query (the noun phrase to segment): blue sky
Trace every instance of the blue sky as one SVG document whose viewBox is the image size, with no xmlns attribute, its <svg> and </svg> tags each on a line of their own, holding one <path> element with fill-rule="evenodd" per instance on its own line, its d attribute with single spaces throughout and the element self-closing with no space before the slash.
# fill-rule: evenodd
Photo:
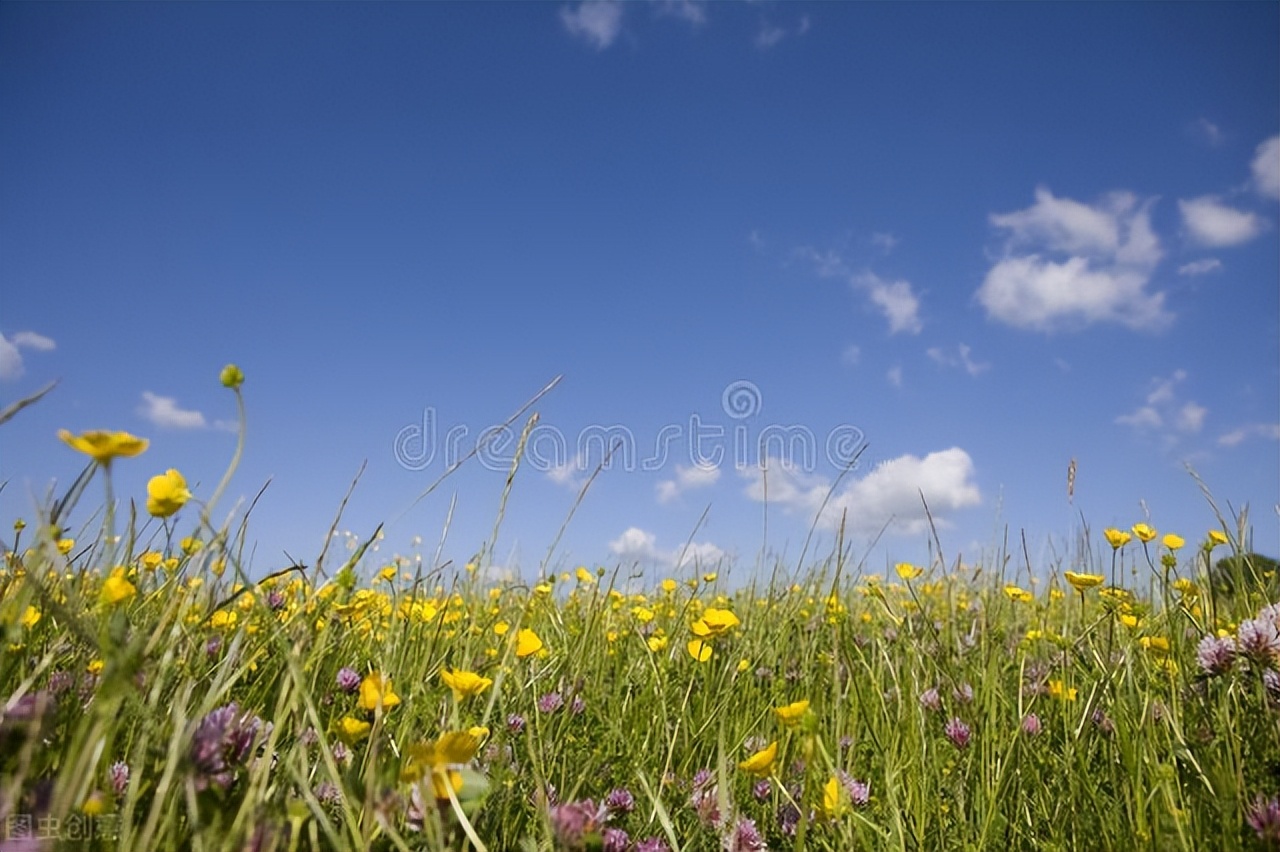
<svg viewBox="0 0 1280 852">
<path fill-rule="evenodd" d="M 816 551 L 829 551 L 838 522 L 871 569 L 929 558 L 923 491 L 949 560 L 978 561 L 1024 533 L 1038 568 L 1073 552 L 1079 531 L 1141 521 L 1198 540 L 1214 518 L 1186 464 L 1197 470 L 1223 508 L 1250 505 L 1257 550 L 1280 552 L 1280 37 L 1276 4 L 739 4 L 591 2 L 578 4 L 24 4 L 0 5 L 0 278 L 0 401 L 12 401 L 59 377 L 57 390 L 2 428 L 0 511 L 29 519 L 52 481 L 69 484 L 82 461 L 55 437 L 57 429 L 126 429 L 152 440 L 146 455 L 116 465 L 119 493 L 142 501 L 147 477 L 176 466 L 207 499 L 233 450 L 234 398 L 216 382 L 221 365 L 234 360 L 247 373 L 248 449 L 220 515 L 270 482 L 249 523 L 254 572 L 314 558 L 352 477 L 368 462 L 340 528 L 363 538 L 387 520 L 380 554 L 433 554 L 451 511 L 443 557 L 463 562 L 490 540 L 515 439 L 499 439 L 415 505 L 446 465 L 558 375 L 565 378 L 534 407 L 541 414 L 492 549 L 495 568 L 536 572 L 607 443 L 620 443 L 552 553 L 552 565 L 639 565 L 656 574 L 721 561 L 745 577 L 766 550 L 795 563 L 816 517 Z M 1078 465 L 1072 502 L 1065 486 L 1071 459 Z"/>
</svg>

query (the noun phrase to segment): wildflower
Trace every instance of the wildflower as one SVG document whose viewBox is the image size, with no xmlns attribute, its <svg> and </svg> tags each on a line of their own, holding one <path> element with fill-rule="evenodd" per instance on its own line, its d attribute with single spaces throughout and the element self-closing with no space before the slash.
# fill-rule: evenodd
<svg viewBox="0 0 1280 852">
<path fill-rule="evenodd" d="M 590 798 L 578 801 L 552 806 L 548 815 L 556 842 L 556 849 L 573 850 L 583 850 L 600 842 L 600 831 L 607 814 L 603 808 L 598 807 Z"/>
<path fill-rule="evenodd" d="M 801 719 L 810 706 L 810 701 L 805 699 L 780 707 L 774 708 L 774 712 L 779 721 L 786 727 L 794 727 Z"/>
<path fill-rule="evenodd" d="M 1101 575 L 1090 574 L 1067 571 L 1064 574 L 1065 579 L 1078 591 L 1082 593 L 1086 590 L 1100 585 L 1106 579 Z"/>
<path fill-rule="evenodd" d="M 1214 529 L 1208 531 L 1204 549 L 1208 551 L 1213 549 L 1220 545 L 1228 544 L 1229 539 L 1225 534 L 1218 530 Z"/>
<path fill-rule="evenodd" d="M 579 694 L 575 694 L 570 704 L 570 714 L 576 716 L 580 715 L 585 711 L 586 705 L 586 700 Z"/>
<path fill-rule="evenodd" d="M 671 852 L 670 848 L 666 842 L 661 837 L 651 836 L 638 841 L 635 845 L 634 852 Z"/>
<path fill-rule="evenodd" d="M 752 788 L 752 794 L 755 799 L 762 802 L 768 800 L 772 793 L 772 785 L 770 779 L 764 778 L 755 782 Z"/>
<path fill-rule="evenodd" d="M 719 805 L 718 785 L 712 782 L 712 776 L 710 772 L 704 769 L 696 772 L 692 783 L 693 789 L 690 796 L 690 802 L 700 822 L 707 827 L 719 827 L 722 822 L 722 815 Z"/>
<path fill-rule="evenodd" d="M 94 789 L 82 804 L 80 809 L 83 814 L 90 817 L 98 816 L 104 813 L 106 809 L 106 802 L 103 794 L 100 790 Z"/>
<path fill-rule="evenodd" d="M 1068 688 L 1062 680 L 1049 680 L 1047 687 L 1048 695 L 1053 698 L 1062 701 L 1075 701 L 1078 693 L 1078 689 L 1073 687 Z"/>
<path fill-rule="evenodd" d="M 1185 540 L 1181 537 L 1175 534 L 1170 533 L 1163 536 L 1162 543 L 1165 547 L 1171 551 L 1177 551 L 1185 545 Z"/>
<path fill-rule="evenodd" d="M 362 680 L 358 672 L 350 667 L 343 667 L 337 674 L 336 679 L 337 687 L 346 693 L 352 694 L 359 690 Z"/>
<path fill-rule="evenodd" d="M 774 741 L 763 749 L 753 754 L 748 758 L 738 764 L 739 769 L 759 777 L 767 777 L 773 773 L 778 750 L 778 743 Z"/>
<path fill-rule="evenodd" d="M 629 852 L 631 845 L 630 837 L 625 830 L 613 827 L 607 827 L 601 832 L 602 848 L 602 852 Z"/>
<path fill-rule="evenodd" d="M 494 624 L 492 629 L 495 635 L 500 637 L 505 635 L 509 632 L 510 626 L 508 622 L 504 620 L 500 620 Z"/>
<path fill-rule="evenodd" d="M 1280 635 L 1274 622 L 1264 618 L 1244 620 L 1237 629 L 1237 643 L 1240 653 L 1256 663 L 1266 665 L 1280 657 Z"/>
<path fill-rule="evenodd" d="M 1115 724 L 1106 714 L 1101 707 L 1095 707 L 1091 715 L 1091 721 L 1099 731 L 1105 735 L 1109 735 L 1115 732 Z"/>
<path fill-rule="evenodd" d="M 973 687 L 966 682 L 961 684 L 953 689 L 952 695 L 954 700 L 958 703 L 963 704 L 968 704 L 972 702 L 974 694 Z"/>
<path fill-rule="evenodd" d="M 837 770 L 837 776 L 840 780 L 843 788 L 851 803 L 856 807 L 863 807 L 868 804 L 870 797 L 869 783 L 858 780 L 842 770 Z"/>
<path fill-rule="evenodd" d="M 919 698 L 919 703 L 926 709 L 933 712 L 940 712 L 942 705 L 940 694 L 936 688 L 931 687 L 923 692 Z"/>
<path fill-rule="evenodd" d="M 316 798 L 319 803 L 326 806 L 333 806 L 342 803 L 343 795 L 341 789 L 334 783 L 326 780 L 317 784 L 313 791 Z"/>
<path fill-rule="evenodd" d="M 126 578 L 126 568 L 117 566 L 103 583 L 99 595 L 100 603 L 107 606 L 113 606 L 128 600 L 136 594 L 137 588 Z"/>
<path fill-rule="evenodd" d="M 664 635 L 656 634 L 649 637 L 646 641 L 647 646 L 652 653 L 658 653 L 666 649 L 669 643 L 668 638 Z"/>
<path fill-rule="evenodd" d="M 636 804 L 632 794 L 627 788 L 615 788 L 606 796 L 603 805 L 611 814 L 630 814 L 634 809 Z"/>
<path fill-rule="evenodd" d="M 127 763 L 123 761 L 117 761 L 110 766 L 108 771 L 108 775 L 113 792 L 117 797 L 123 796 L 127 788 L 130 776 L 130 769 Z"/>
<path fill-rule="evenodd" d="M 517 635 L 515 652 L 517 657 L 524 658 L 536 653 L 543 649 L 544 644 L 536 632 L 531 629 L 525 628 L 518 631 Z"/>
<path fill-rule="evenodd" d="M 461 790 L 463 783 L 462 775 L 455 767 L 471 762 L 482 740 L 471 731 L 455 731 L 443 734 L 435 741 L 418 743 L 408 746 L 407 759 L 401 773 L 402 780 L 415 782 L 429 773 L 434 795 L 437 800 L 449 800 L 451 792 L 455 795 Z"/>
<path fill-rule="evenodd" d="M 38 623 L 42 616 L 41 612 L 36 606 L 30 605 L 26 606 L 22 615 L 19 620 L 20 624 L 25 628 L 32 628 Z"/>
<path fill-rule="evenodd" d="M 1034 595 L 1030 592 L 1025 590 L 1014 584 L 1008 584 L 1004 586 L 1003 590 L 1006 595 L 1012 602 L 1019 603 L 1028 603 L 1034 601 Z"/>
<path fill-rule="evenodd" d="M 729 835 L 725 837 L 722 847 L 726 852 L 764 852 L 768 849 L 753 819 L 745 818 L 738 819 Z"/>
<path fill-rule="evenodd" d="M 1158 532 L 1146 523 L 1138 523 L 1132 526 L 1132 533 L 1144 544 L 1153 540 Z"/>
<path fill-rule="evenodd" d="M 146 506 L 148 513 L 155 517 L 164 518 L 170 517 L 182 508 L 192 495 L 188 489 L 186 480 L 177 469 L 168 469 L 166 473 L 150 478 L 147 487 L 148 497 Z"/>
<path fill-rule="evenodd" d="M 225 388 L 232 389 L 238 388 L 244 383 L 245 379 L 243 371 L 236 364 L 227 364 L 220 372 L 220 382 Z"/>
<path fill-rule="evenodd" d="M 517 734 L 522 733 L 527 722 L 522 715 L 513 713 L 508 716 L 506 722 L 507 731 L 512 734 Z"/>
<path fill-rule="evenodd" d="M 1104 530 L 1104 536 L 1114 551 L 1122 548 L 1132 539 L 1132 535 L 1127 532 L 1113 528 L 1108 528 Z"/>
<path fill-rule="evenodd" d="M 196 790 L 204 790 L 212 786 L 225 790 L 235 781 L 237 767 L 247 759 L 255 747 L 270 734 L 270 725 L 247 713 L 241 714 L 238 705 L 234 702 L 209 712 L 198 724 L 193 737 L 190 754 Z"/>
<path fill-rule="evenodd" d="M 367 736 L 372 727 L 369 722 L 349 716 L 345 716 L 338 721 L 337 729 L 338 735 L 350 743 L 354 743 Z M 335 758 L 338 756 L 335 748 Z"/>
<path fill-rule="evenodd" d="M 544 695 L 538 699 L 537 706 L 538 711 L 545 714 L 553 713 L 560 709 L 564 704 L 562 696 L 559 692 L 552 692 Z"/>
<path fill-rule="evenodd" d="M 1246 814 L 1246 821 L 1255 832 L 1260 840 L 1274 844 L 1280 841 L 1280 799 L 1273 797 L 1268 799 L 1258 794 L 1251 804 Z"/>
<path fill-rule="evenodd" d="M 360 693 L 359 706 L 368 711 L 383 710 L 389 710 L 399 704 L 401 699 L 394 693 L 391 680 L 380 673 L 375 671 L 366 676 L 361 682 L 359 689 Z"/>
<path fill-rule="evenodd" d="M 56 541 L 56 546 L 60 554 L 64 556 L 68 555 L 75 546 L 75 539 L 67 538 L 61 538 Z"/>
<path fill-rule="evenodd" d="M 470 671 L 456 670 L 441 670 L 441 678 L 444 682 L 453 692 L 455 701 L 460 701 L 465 698 L 478 695 L 492 685 L 492 680 Z"/>
<path fill-rule="evenodd" d="M 895 572 L 903 581 L 909 581 L 923 574 L 923 568 L 904 562 L 895 565 Z"/>
<path fill-rule="evenodd" d="M 969 726 L 957 717 L 952 717 L 944 727 L 944 733 L 955 747 L 962 750 L 968 747 L 971 737 L 971 730 Z"/>
<path fill-rule="evenodd" d="M 145 451 L 149 445 L 149 441 L 125 432 L 114 432 L 98 430 L 86 432 L 78 436 L 74 435 L 64 428 L 58 432 L 58 437 L 72 448 L 89 456 L 100 465 L 108 465 L 115 457 L 134 457 Z"/>
<path fill-rule="evenodd" d="M 1140 646 L 1155 656 L 1163 656 L 1168 654 L 1170 650 L 1170 643 L 1166 637 L 1158 636 L 1149 636 L 1147 637 L 1142 637 L 1139 641 Z"/>
<path fill-rule="evenodd" d="M 693 639 L 688 642 L 686 647 L 690 656 L 700 663 L 705 663 L 710 659 L 713 653 L 711 645 L 701 639 Z"/>
<path fill-rule="evenodd" d="M 692 632 L 697 636 L 705 638 L 719 636 L 741 623 L 737 616 L 731 610 L 708 608 L 703 613 L 701 617 L 691 625 Z"/>
<path fill-rule="evenodd" d="M 1023 719 L 1021 725 L 1021 730 L 1023 734 L 1032 737 L 1038 736 L 1041 732 L 1042 728 L 1042 724 L 1038 715 L 1034 713 L 1029 713 Z"/>
</svg>

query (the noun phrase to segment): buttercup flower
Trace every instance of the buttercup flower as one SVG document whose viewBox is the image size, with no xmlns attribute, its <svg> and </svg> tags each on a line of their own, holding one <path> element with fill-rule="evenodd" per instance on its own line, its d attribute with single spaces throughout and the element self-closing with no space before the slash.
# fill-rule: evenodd
<svg viewBox="0 0 1280 852">
<path fill-rule="evenodd" d="M 1118 550 L 1124 546 L 1130 541 L 1132 537 L 1130 533 L 1120 530 L 1112 528 L 1108 528 L 1104 530 L 1104 535 L 1107 541 L 1114 550 Z"/>
<path fill-rule="evenodd" d="M 1132 526 L 1132 532 L 1141 542 L 1146 543 L 1151 541 L 1157 536 L 1157 531 L 1145 523 L 1139 523 Z"/>
<path fill-rule="evenodd" d="M 1228 544 L 1228 539 L 1226 535 L 1218 530 L 1214 529 L 1207 532 L 1207 540 L 1204 546 L 1206 550 L 1211 550 L 1220 545 Z"/>
<path fill-rule="evenodd" d="M 773 773 L 779 744 L 775 741 L 738 764 L 739 769 L 759 777 L 767 777 Z"/>
<path fill-rule="evenodd" d="M 721 635 L 741 623 L 737 616 L 731 610 L 708 608 L 703 612 L 702 617 L 691 625 L 691 630 L 696 636 L 704 638 Z"/>
<path fill-rule="evenodd" d="M 775 715 L 784 726 L 791 727 L 798 724 L 810 706 L 810 701 L 805 699 L 780 707 L 773 708 Z"/>
<path fill-rule="evenodd" d="M 444 734 L 435 741 L 410 745 L 407 751 L 408 758 L 401 774 L 403 781 L 416 781 L 430 772 L 432 788 L 436 799 L 445 800 L 450 799 L 450 790 L 455 795 L 463 787 L 463 778 L 455 767 L 467 763 L 473 758 L 482 740 L 471 731 L 455 731 Z"/>
<path fill-rule="evenodd" d="M 163 518 L 171 516 L 181 509 L 192 496 L 184 478 L 177 469 L 169 469 L 165 473 L 151 478 L 147 484 L 148 497 L 146 506 L 149 513 L 153 516 Z"/>
<path fill-rule="evenodd" d="M 223 386 L 229 389 L 234 389 L 240 387 L 243 383 L 245 379 L 244 374 L 240 368 L 234 364 L 229 364 L 224 367 L 220 373 L 220 381 Z"/>
<path fill-rule="evenodd" d="M 704 663 L 711 659 L 713 652 L 711 645 L 701 639 L 692 639 L 687 644 L 687 650 L 690 656 L 700 663 Z"/>
<path fill-rule="evenodd" d="M 516 641 L 516 648 L 515 652 L 517 657 L 522 658 L 527 657 L 540 651 L 545 646 L 534 630 L 526 628 L 518 631 Z"/>
<path fill-rule="evenodd" d="M 1162 543 L 1165 547 L 1172 551 L 1176 551 L 1185 545 L 1185 540 L 1181 537 L 1172 533 L 1170 533 L 1163 536 Z"/>
<path fill-rule="evenodd" d="M 492 680 L 470 671 L 456 670 L 441 670 L 441 679 L 453 692 L 456 701 L 460 701 L 468 697 L 477 696 L 493 684 Z"/>
<path fill-rule="evenodd" d="M 911 580 L 921 575 L 924 569 L 906 562 L 895 564 L 895 572 L 902 580 Z"/>
<path fill-rule="evenodd" d="M 116 457 L 131 457 L 139 455 L 149 447 L 149 441 L 135 436 L 127 432 L 116 432 L 99 430 L 89 431 L 77 436 L 64 429 L 58 431 L 58 436 L 72 448 L 88 455 L 100 464 L 107 465 Z"/>
<path fill-rule="evenodd" d="M 366 710 L 372 711 L 380 709 L 389 710 L 399 704 L 401 700 L 393 691 L 391 680 L 380 673 L 375 671 L 366 676 L 362 681 L 359 688 L 360 693 L 359 706 Z"/>
<path fill-rule="evenodd" d="M 1088 589 L 1100 585 L 1105 579 L 1102 575 L 1098 575 L 1066 571 L 1064 574 L 1065 579 L 1078 591 L 1082 592 Z"/>
<path fill-rule="evenodd" d="M 126 601 L 135 595 L 137 591 L 136 587 L 127 579 L 125 567 L 116 567 L 103 583 L 99 595 L 99 599 L 102 604 L 110 606 Z"/>
</svg>

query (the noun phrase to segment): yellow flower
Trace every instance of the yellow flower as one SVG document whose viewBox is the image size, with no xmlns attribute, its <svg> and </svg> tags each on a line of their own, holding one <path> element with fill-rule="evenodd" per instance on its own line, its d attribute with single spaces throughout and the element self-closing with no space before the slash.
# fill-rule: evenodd
<svg viewBox="0 0 1280 852">
<path fill-rule="evenodd" d="M 153 477 L 148 481 L 147 490 L 148 494 L 147 505 L 147 512 L 155 517 L 166 518 L 176 513 L 192 496 L 184 478 L 177 469 L 169 469 L 163 474 Z"/>
<path fill-rule="evenodd" d="M 500 621 L 494 624 L 493 629 L 494 634 L 500 637 L 506 635 L 510 628 L 509 622 L 504 621 Z"/>
<path fill-rule="evenodd" d="M 338 735 L 348 743 L 353 743 L 367 736 L 372 726 L 369 722 L 349 716 L 344 716 L 338 723 Z"/>
<path fill-rule="evenodd" d="M 155 551 L 148 551 L 141 554 L 140 560 L 144 568 L 149 571 L 155 571 L 164 562 L 165 558 L 162 553 Z"/>
<path fill-rule="evenodd" d="M 1077 591 L 1083 592 L 1088 589 L 1099 585 L 1106 579 L 1101 575 L 1097 575 L 1067 571 L 1063 573 L 1065 578 Z"/>
<path fill-rule="evenodd" d="M 1132 533 L 1143 543 L 1147 543 L 1153 540 L 1157 536 L 1157 531 L 1145 523 L 1139 523 L 1132 526 Z"/>
<path fill-rule="evenodd" d="M 576 577 L 579 582 L 586 585 L 593 584 L 595 579 L 591 572 L 581 565 L 576 570 Z"/>
<path fill-rule="evenodd" d="M 665 635 L 653 635 L 648 638 L 647 643 L 649 650 L 653 653 L 659 653 L 667 648 L 669 641 Z"/>
<path fill-rule="evenodd" d="M 101 659 L 93 659 L 86 666 L 86 672 L 94 676 L 101 674 L 105 667 L 105 661 Z"/>
<path fill-rule="evenodd" d="M 1067 688 L 1062 680 L 1052 680 L 1048 682 L 1048 694 L 1053 698 L 1063 701 L 1075 701 L 1077 697 L 1078 689 L 1073 687 Z"/>
<path fill-rule="evenodd" d="M 391 680 L 379 672 L 375 671 L 365 677 L 360 684 L 359 706 L 366 710 L 389 710 L 399 704 L 401 699 L 394 693 Z"/>
<path fill-rule="evenodd" d="M 739 769 L 761 778 L 767 777 L 773 773 L 779 745 L 775 741 L 738 764 Z"/>
<path fill-rule="evenodd" d="M 210 617 L 209 624 L 213 629 L 224 630 L 229 630 L 235 627 L 238 620 L 238 613 L 233 610 L 229 611 L 220 609 L 214 612 Z"/>
<path fill-rule="evenodd" d="M 702 617 L 691 625 L 692 632 L 699 637 L 711 637 L 721 635 L 741 623 L 737 616 L 731 610 L 712 608 L 708 608 L 703 612 Z"/>
<path fill-rule="evenodd" d="M 1139 644 L 1145 649 L 1154 655 L 1161 656 L 1167 655 L 1170 650 L 1170 643 L 1166 637 L 1158 636 L 1143 637 L 1139 640 Z"/>
<path fill-rule="evenodd" d="M 1120 530 L 1112 528 L 1108 528 L 1104 530 L 1104 535 L 1108 543 L 1112 546 L 1113 550 L 1117 550 L 1123 547 L 1130 541 L 1132 537 L 1130 533 Z"/>
<path fill-rule="evenodd" d="M 750 660 L 744 658 L 739 661 L 737 668 L 737 672 L 740 673 L 746 672 L 750 668 L 751 664 Z"/>
<path fill-rule="evenodd" d="M 1171 551 L 1175 551 L 1184 546 L 1185 540 L 1181 537 L 1175 534 L 1170 533 L 1163 536 L 1162 541 L 1163 545 Z"/>
<path fill-rule="evenodd" d="M 72 448 L 88 455 L 101 465 L 108 465 L 115 457 L 134 457 L 145 451 L 150 442 L 126 432 L 115 432 L 96 430 L 83 433 L 77 436 L 64 429 L 58 431 L 58 436 Z"/>
<path fill-rule="evenodd" d="M 1214 529 L 1207 532 L 1208 538 L 1205 545 L 1205 550 L 1211 550 L 1220 545 L 1224 545 L 1228 543 L 1228 538 L 1225 534 L 1218 530 Z"/>
<path fill-rule="evenodd" d="M 923 568 L 904 562 L 895 565 L 895 571 L 899 578 L 905 581 L 911 580 L 919 576 L 923 573 Z"/>
<path fill-rule="evenodd" d="M 466 698 L 478 695 L 492 685 L 492 680 L 470 671 L 456 670 L 441 670 L 441 679 L 453 692 L 456 701 L 460 701 Z"/>
<path fill-rule="evenodd" d="M 779 721 L 786 727 L 793 727 L 801 720 L 808 709 L 810 705 L 810 701 L 805 699 L 780 707 L 774 708 L 774 712 Z"/>
<path fill-rule="evenodd" d="M 467 763 L 473 758 L 484 737 L 476 734 L 481 731 L 487 736 L 488 730 L 481 728 L 472 728 L 467 731 L 446 732 L 437 741 L 412 744 L 407 748 L 407 759 L 401 774 L 402 781 L 415 782 L 429 773 L 435 798 L 439 800 L 447 800 L 461 790 L 463 783 L 462 775 L 453 767 Z"/>
<path fill-rule="evenodd" d="M 845 808 L 843 786 L 837 776 L 832 776 L 823 788 L 823 798 L 821 806 L 821 812 L 826 818 L 831 819 L 839 815 Z"/>
<path fill-rule="evenodd" d="M 1034 600 L 1034 596 L 1032 593 L 1022 589 L 1018 586 L 1013 584 L 1009 584 L 1004 587 L 1003 591 L 1010 600 L 1014 602 L 1030 602 Z"/>
<path fill-rule="evenodd" d="M 180 539 L 180 546 L 183 552 L 188 555 L 194 554 L 203 548 L 203 543 L 200 539 L 190 536 Z"/>
<path fill-rule="evenodd" d="M 1140 621 L 1139 617 L 1133 614 L 1127 613 L 1119 615 L 1119 619 L 1124 626 L 1130 629 L 1135 629 L 1138 625 Z"/>
<path fill-rule="evenodd" d="M 34 606 L 28 605 L 20 619 L 21 625 L 26 628 L 31 628 L 41 619 L 42 615 L 41 611 Z"/>
<path fill-rule="evenodd" d="M 105 605 L 115 605 L 128 600 L 136 594 L 137 588 L 126 578 L 126 568 L 117 566 L 111 573 L 108 578 L 104 581 L 100 591 L 99 598 L 100 602 Z"/>
<path fill-rule="evenodd" d="M 515 653 L 518 658 L 524 658 L 534 654 L 540 651 L 544 648 L 544 643 L 533 629 L 524 628 L 518 631 L 516 639 L 516 648 Z"/>
<path fill-rule="evenodd" d="M 234 389 L 239 387 L 243 384 L 245 377 L 242 370 L 236 364 L 228 364 L 220 371 L 220 381 L 223 386 L 229 389 Z"/>
<path fill-rule="evenodd" d="M 62 538 L 57 541 L 56 546 L 62 556 L 66 556 L 75 546 L 75 540 L 70 538 Z"/>
<path fill-rule="evenodd" d="M 98 790 L 93 790 L 81 806 L 81 812 L 90 817 L 102 815 L 106 810 L 106 798 L 102 792 Z"/>
<path fill-rule="evenodd" d="M 689 654 L 700 663 L 706 662 L 711 658 L 713 651 L 711 645 L 705 642 L 701 639 L 693 639 L 688 642 L 686 647 Z"/>
</svg>

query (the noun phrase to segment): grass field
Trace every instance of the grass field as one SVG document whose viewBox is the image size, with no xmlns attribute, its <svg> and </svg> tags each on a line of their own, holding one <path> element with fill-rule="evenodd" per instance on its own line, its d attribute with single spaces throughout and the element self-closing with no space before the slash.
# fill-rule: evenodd
<svg viewBox="0 0 1280 852">
<path fill-rule="evenodd" d="M 148 517 L 123 517 L 109 483 L 112 465 L 145 464 L 145 444 L 119 432 L 62 437 L 91 458 L 85 475 L 42 517 L 16 523 L 0 579 L 0 849 L 165 850 L 375 849 L 578 850 L 1217 850 L 1276 848 L 1280 841 L 1280 607 L 1273 606 L 1276 578 L 1249 559 L 1236 560 L 1231 578 L 1212 573 L 1218 557 L 1244 549 L 1249 530 L 1206 511 L 1206 529 L 1172 534 L 1141 523 L 1083 542 L 1070 565 L 1030 565 L 1014 552 L 985 565 L 899 565 L 886 576 L 869 575 L 842 544 L 802 565 L 781 565 L 749 585 L 727 583 L 719 565 L 696 566 L 645 589 L 629 586 L 614 567 L 579 567 L 526 584 L 485 582 L 484 564 L 438 566 L 418 553 L 384 563 L 360 547 L 253 582 L 238 567 L 245 528 L 210 521 L 237 462 L 211 496 L 191 495 L 177 471 L 155 477 L 146 498 Z M 93 504 L 101 487 L 107 497 L 93 529 L 59 529 L 76 504 Z M 240 398 L 241 374 L 229 367 L 221 379 Z"/>
</svg>

